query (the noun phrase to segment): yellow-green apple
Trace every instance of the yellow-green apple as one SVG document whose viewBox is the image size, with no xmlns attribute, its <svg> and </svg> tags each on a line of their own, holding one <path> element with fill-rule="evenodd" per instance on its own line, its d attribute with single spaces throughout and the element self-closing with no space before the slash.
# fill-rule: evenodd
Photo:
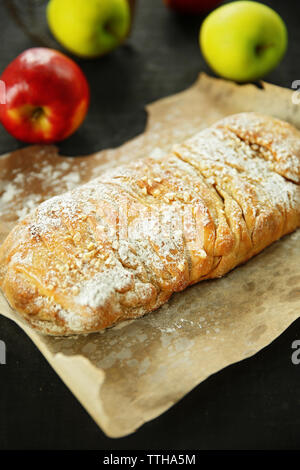
<svg viewBox="0 0 300 470">
<path fill-rule="evenodd" d="M 104 55 L 119 46 L 125 39 L 130 31 L 131 21 L 131 9 L 128 0 L 50 0 L 47 7 L 47 15 L 49 27 L 56 39 L 68 50 L 77 55 L 88 58 Z"/>
<path fill-rule="evenodd" d="M 251 81 L 261 78 L 270 71 L 280 62 L 287 48 L 287 31 L 284 21 L 273 9 L 260 3 L 252 1 L 237 1 L 222 6 L 213 11 L 204 21 L 200 30 L 200 45 L 204 57 L 213 70 L 220 76 L 240 82 Z"/>
<path fill-rule="evenodd" d="M 21 141 L 29 143 L 50 143 L 62 140 L 69 136 L 79 127 L 86 115 L 90 98 L 89 85 L 82 71 L 74 61 L 58 51 L 46 48 L 33 48 L 25 51 L 9 64 L 2 74 L 0 78 L 5 84 L 6 90 L 6 103 L 0 106 L 0 118 L 1 122 L 8 132 Z"/>
<path fill-rule="evenodd" d="M 192 13 L 199 14 L 204 13 L 214 8 L 221 3 L 221 0 L 164 0 L 164 3 L 169 7 L 177 11 L 184 13 Z"/>
</svg>

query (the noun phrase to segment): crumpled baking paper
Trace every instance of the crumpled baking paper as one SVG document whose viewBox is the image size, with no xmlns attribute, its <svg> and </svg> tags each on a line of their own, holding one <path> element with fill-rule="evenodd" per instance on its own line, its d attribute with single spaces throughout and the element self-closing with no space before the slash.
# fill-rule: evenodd
<svg viewBox="0 0 300 470">
<path fill-rule="evenodd" d="M 274 244 L 244 265 L 237 268 L 222 279 L 203 282 L 173 296 L 169 302 L 157 311 L 137 320 L 125 323 L 103 332 L 80 337 L 62 338 L 45 337 L 30 328 L 8 305 L 3 296 L 0 296 L 0 312 L 17 323 L 33 341 L 62 379 L 106 434 L 112 437 L 120 437 L 132 433 L 144 423 L 160 415 L 206 378 L 225 367 L 252 355 L 270 343 L 288 327 L 300 315 L 300 230 Z M 263 82 L 261 89 L 253 85 L 238 85 L 202 74 L 194 85 L 185 91 L 147 106 L 148 121 L 145 133 L 116 149 L 103 151 L 87 157 L 74 158 L 60 157 L 55 147 L 29 147 L 0 157 L 0 241 L 18 221 L 43 200 L 81 184 L 100 174 L 105 169 L 148 154 L 167 152 L 171 147 L 226 115 L 244 111 L 258 111 L 287 120 L 300 128 L 300 105 L 292 104 L 292 92 Z"/>
</svg>

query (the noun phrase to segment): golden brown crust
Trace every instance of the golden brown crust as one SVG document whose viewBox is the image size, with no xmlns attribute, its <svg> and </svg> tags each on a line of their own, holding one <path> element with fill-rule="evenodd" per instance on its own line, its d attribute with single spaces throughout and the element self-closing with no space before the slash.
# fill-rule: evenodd
<svg viewBox="0 0 300 470">
<path fill-rule="evenodd" d="M 253 113 L 245 113 L 226 118 L 180 145 L 176 146 L 170 155 L 162 157 L 149 157 L 105 173 L 99 178 L 60 197 L 53 198 L 43 203 L 11 232 L 0 249 L 0 285 L 10 304 L 34 327 L 44 333 L 56 335 L 81 334 L 98 331 L 124 320 L 138 317 L 156 309 L 168 300 L 173 293 L 201 280 L 221 276 L 253 256 L 279 238 L 300 226 L 300 133 L 287 123 Z"/>
</svg>

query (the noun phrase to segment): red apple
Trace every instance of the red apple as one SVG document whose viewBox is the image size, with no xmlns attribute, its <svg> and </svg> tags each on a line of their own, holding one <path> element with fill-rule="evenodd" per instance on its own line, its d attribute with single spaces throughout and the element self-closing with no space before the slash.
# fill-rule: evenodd
<svg viewBox="0 0 300 470">
<path fill-rule="evenodd" d="M 190 13 L 199 14 L 204 13 L 214 8 L 221 3 L 221 0 L 164 0 L 165 4 L 169 7 L 177 11 L 184 13 Z"/>
<path fill-rule="evenodd" d="M 53 143 L 64 139 L 69 136 L 80 126 L 86 115 L 90 98 L 89 85 L 83 73 L 77 64 L 65 55 L 55 50 L 44 48 L 33 48 L 25 51 L 9 64 L 0 78 L 5 83 L 6 91 L 6 103 L 0 106 L 0 118 L 1 122 L 8 132 L 21 141 L 29 143 Z"/>
</svg>

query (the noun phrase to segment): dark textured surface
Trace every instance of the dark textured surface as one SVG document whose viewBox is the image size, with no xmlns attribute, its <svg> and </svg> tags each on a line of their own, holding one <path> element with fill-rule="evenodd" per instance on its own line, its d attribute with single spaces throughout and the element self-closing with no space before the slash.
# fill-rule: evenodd
<svg viewBox="0 0 300 470">
<path fill-rule="evenodd" d="M 252 358 L 230 367 L 205 381 L 164 415 L 145 425 L 133 435 L 126 438 L 114 440 L 106 438 L 22 331 L 9 320 L 0 317 L 0 338 L 7 344 L 7 365 L 0 366 L 0 449 L 195 449 L 300 449 L 300 400 L 298 391 L 300 367 L 291 363 L 292 342 L 300 337 L 300 320 L 295 323 L 275 342 Z M 70 155 L 87 154 L 99 149 L 118 145 L 143 131 L 146 120 L 144 107 L 147 103 L 182 90 L 192 84 L 201 70 L 208 71 L 201 57 L 197 42 L 197 33 L 202 18 L 181 18 L 167 11 L 160 0 L 140 0 L 133 34 L 127 45 L 105 58 L 95 61 L 80 62 L 91 84 L 92 102 L 88 118 L 78 133 L 60 146 L 61 153 Z M 298 46 L 300 42 L 300 3 L 278 0 L 263 2 L 274 7 L 284 18 L 288 26 L 290 43 L 288 52 L 283 62 L 266 80 L 281 86 L 290 87 L 293 80 L 300 79 L 300 71 Z M 35 45 L 15 25 L 5 11 L 1 0 L 0 5 L 0 72 L 20 52 Z M 17 142 L 0 128 L 0 154 L 17 147 Z"/>
</svg>

